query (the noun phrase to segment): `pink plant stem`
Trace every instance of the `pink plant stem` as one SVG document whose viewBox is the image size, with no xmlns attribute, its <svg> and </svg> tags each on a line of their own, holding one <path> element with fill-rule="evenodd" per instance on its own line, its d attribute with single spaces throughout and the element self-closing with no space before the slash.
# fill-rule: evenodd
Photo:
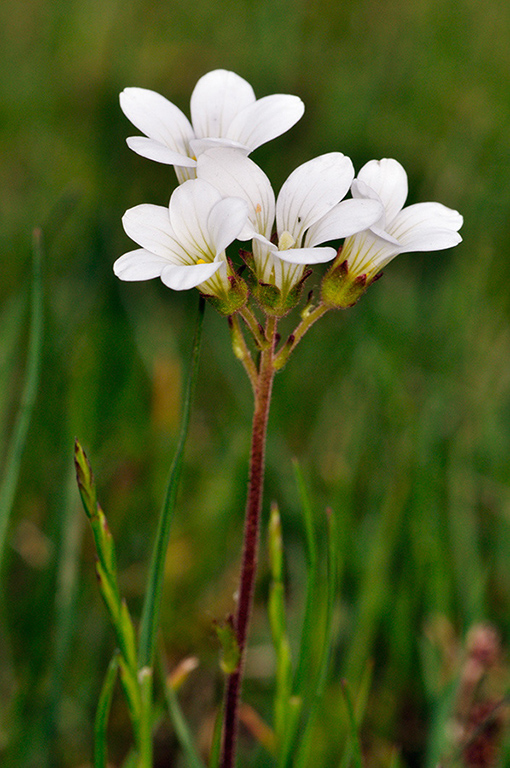
<svg viewBox="0 0 510 768">
<path fill-rule="evenodd" d="M 235 627 L 240 656 L 237 669 L 227 677 L 225 697 L 222 760 L 220 768 L 234 768 L 238 725 L 238 714 L 248 628 L 252 607 L 256 572 L 261 508 L 262 502 L 265 456 L 265 445 L 272 386 L 274 376 L 273 357 L 276 328 L 276 321 L 270 317 L 266 331 L 267 337 L 272 342 L 269 347 L 262 350 L 256 390 L 252 434 L 249 480 L 244 533 L 244 544 L 237 613 Z"/>
</svg>

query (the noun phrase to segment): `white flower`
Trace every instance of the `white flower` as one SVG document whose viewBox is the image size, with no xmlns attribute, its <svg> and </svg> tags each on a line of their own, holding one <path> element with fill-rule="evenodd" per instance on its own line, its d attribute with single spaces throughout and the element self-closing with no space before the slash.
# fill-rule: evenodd
<svg viewBox="0 0 510 768">
<path fill-rule="evenodd" d="M 246 202 L 238 198 L 222 197 L 218 190 L 204 180 L 188 180 L 177 188 L 171 196 L 169 207 L 145 204 L 129 209 L 123 217 L 123 225 L 126 232 L 141 248 L 122 255 L 114 264 L 114 272 L 120 279 L 128 281 L 146 280 L 159 277 L 165 285 L 175 290 L 184 290 L 197 287 L 205 294 L 215 296 L 222 300 L 230 300 L 233 286 L 238 288 L 238 279 L 234 275 L 226 259 L 225 249 L 239 234 L 245 225 L 248 209 Z"/>
<path fill-rule="evenodd" d="M 403 208 L 408 192 L 407 174 L 401 164 L 392 158 L 369 161 L 361 170 L 352 187 L 353 197 L 360 200 L 379 200 L 384 208 L 383 216 L 372 227 L 349 238 L 345 241 L 339 260 L 345 263 L 351 278 L 363 276 L 367 286 L 382 268 L 400 253 L 441 250 L 457 245 L 462 239 L 458 233 L 464 218 L 456 211 L 434 202 L 420 203 Z"/>
<path fill-rule="evenodd" d="M 298 167 L 284 183 L 276 201 L 269 179 L 253 161 L 235 150 L 223 148 L 208 150 L 198 157 L 197 176 L 212 183 L 224 195 L 231 195 L 244 199 L 248 204 L 249 210 L 247 223 L 238 239 L 252 239 L 256 276 L 261 283 L 275 285 L 285 296 L 302 279 L 306 265 L 330 261 L 337 255 L 333 247 L 316 247 L 321 243 L 345 237 L 368 227 L 380 217 L 382 210 L 380 202 L 369 200 L 349 200 L 340 202 L 347 192 L 355 174 L 350 159 L 338 152 L 322 155 Z M 272 242 L 271 237 L 276 216 L 277 243 Z"/>
<path fill-rule="evenodd" d="M 132 137 L 127 139 L 128 146 L 140 155 L 159 162 L 174 165 L 179 182 L 195 177 L 196 159 L 200 153 L 212 146 L 225 146 L 236 147 L 248 154 L 256 148 L 290 129 L 303 116 L 304 104 L 298 96 L 275 94 L 257 100 L 250 84 L 235 73 L 224 70 L 213 70 L 199 79 L 191 96 L 191 123 L 178 108 L 162 96 L 150 90 L 139 88 L 126 88 L 120 95 L 121 108 L 128 118 L 146 137 Z"/>
</svg>

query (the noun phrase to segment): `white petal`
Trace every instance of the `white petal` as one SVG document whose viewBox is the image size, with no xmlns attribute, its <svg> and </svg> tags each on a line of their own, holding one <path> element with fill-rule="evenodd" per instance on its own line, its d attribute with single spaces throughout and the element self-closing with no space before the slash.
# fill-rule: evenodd
<svg viewBox="0 0 510 768">
<path fill-rule="evenodd" d="M 169 265 L 164 268 L 160 276 L 163 283 L 168 287 L 178 291 L 191 289 L 210 278 L 221 266 L 221 261 L 214 263 L 209 263 L 194 265 Z"/>
<path fill-rule="evenodd" d="M 207 181 L 217 188 L 222 195 L 241 198 L 247 202 L 249 208 L 248 215 L 252 226 L 239 233 L 239 239 L 251 239 L 256 232 L 270 239 L 275 214 L 275 197 L 270 181 L 264 172 L 251 160 L 235 149 L 213 149 L 199 156 L 197 164 L 197 176 Z"/>
<path fill-rule="evenodd" d="M 328 262 L 334 259 L 337 254 L 337 250 L 331 247 L 320 247 L 316 248 L 293 248 L 275 252 L 278 257 L 284 261 L 294 264 L 311 264 Z"/>
<path fill-rule="evenodd" d="M 376 200 L 360 199 L 349 199 L 341 202 L 337 205 L 309 229 L 305 237 L 306 246 L 311 247 L 329 241 L 347 237 L 372 226 L 380 217 L 383 209 L 381 204 Z"/>
<path fill-rule="evenodd" d="M 369 228 L 345 240 L 341 256 L 348 261 L 349 269 L 353 276 L 366 274 L 369 280 L 397 255 L 402 252 L 402 247 L 398 244 L 393 244 L 384 239 L 377 237 Z"/>
<path fill-rule="evenodd" d="M 157 162 L 172 165 L 176 165 L 188 167 L 196 167 L 196 161 L 188 156 L 181 154 L 154 140 L 144 137 L 139 136 L 135 137 L 129 137 L 126 141 L 130 149 L 131 149 L 139 155 Z"/>
<path fill-rule="evenodd" d="M 263 282 L 268 283 L 275 281 L 277 286 L 281 288 L 281 284 L 276 279 L 278 275 L 277 262 L 280 266 L 283 263 L 276 255 L 273 251 L 274 246 L 268 241 L 262 243 L 255 239 L 252 244 L 253 254 L 256 270 L 257 278 Z"/>
<path fill-rule="evenodd" d="M 239 236 L 246 222 L 248 215 L 248 205 L 245 200 L 235 197 L 227 197 L 216 203 L 211 210 L 207 222 L 207 226 L 212 250 L 215 251 L 215 256 L 220 255 L 225 249 L 229 245 Z"/>
<path fill-rule="evenodd" d="M 341 153 L 333 152 L 318 157 L 298 167 L 288 178 L 282 187 L 276 205 L 277 230 L 279 235 L 287 230 L 300 245 L 302 236 L 307 229 L 332 209 L 345 195 L 348 190 L 354 175 L 354 171 L 351 160 Z"/>
<path fill-rule="evenodd" d="M 171 226 L 168 209 L 164 207 L 148 204 L 142 204 L 130 209 L 124 214 L 122 221 L 126 234 L 143 248 L 158 256 L 174 261 L 179 261 L 185 254 L 181 246 L 177 241 Z"/>
<path fill-rule="evenodd" d="M 115 261 L 113 268 L 115 275 L 122 280 L 127 281 L 139 281 L 152 279 L 160 276 L 162 271 L 168 264 L 167 260 L 148 251 L 142 248 L 126 253 Z"/>
<path fill-rule="evenodd" d="M 291 290 L 294 285 L 302 278 L 305 269 L 305 265 L 299 264 L 293 264 L 283 260 L 275 256 L 274 261 L 274 283 L 285 293 Z"/>
<path fill-rule="evenodd" d="M 220 138 L 204 138 L 202 139 L 195 139 L 190 142 L 190 147 L 194 157 L 198 158 L 205 151 L 216 148 L 233 148 L 247 155 L 250 153 L 251 149 L 244 145 L 230 139 Z"/>
<path fill-rule="evenodd" d="M 258 243 L 263 247 L 266 247 L 278 254 L 278 248 L 267 238 L 255 232 L 252 235 L 253 240 Z"/>
<path fill-rule="evenodd" d="M 224 70 L 215 70 L 203 76 L 197 83 L 191 97 L 191 114 L 193 127 L 198 138 L 217 137 L 226 136 L 226 132 L 235 115 L 255 100 L 255 94 L 249 83 L 234 73 Z"/>
<path fill-rule="evenodd" d="M 426 251 L 439 250 L 457 245 L 462 239 L 458 233 L 458 229 L 462 226 L 463 218 L 458 212 L 448 208 L 439 203 L 420 203 L 408 207 L 400 212 L 389 229 L 390 234 L 397 238 L 406 251 Z"/>
<path fill-rule="evenodd" d="M 134 125 L 148 137 L 166 146 L 180 154 L 187 156 L 189 142 L 194 136 L 193 130 L 189 121 L 180 109 L 159 94 L 151 90 L 139 88 L 126 88 L 120 95 L 120 102 L 123 112 Z"/>
<path fill-rule="evenodd" d="M 261 98 L 238 113 L 227 129 L 226 136 L 247 146 L 252 150 L 289 130 L 302 116 L 304 112 L 304 105 L 301 99 L 297 96 L 282 94 L 275 94 Z"/>
<path fill-rule="evenodd" d="M 393 159 L 385 158 L 381 160 L 370 160 L 359 172 L 358 179 L 362 181 L 378 194 L 384 206 L 386 213 L 386 222 L 388 226 L 404 205 L 408 194 L 407 174 L 401 164 Z"/>
<path fill-rule="evenodd" d="M 178 240 L 189 254 L 197 258 L 205 258 L 212 261 L 216 255 L 213 250 L 207 226 L 208 218 L 212 208 L 221 198 L 220 193 L 209 183 L 201 179 L 193 179 L 183 183 L 172 194 L 169 205 L 170 219 L 171 226 Z"/>
</svg>

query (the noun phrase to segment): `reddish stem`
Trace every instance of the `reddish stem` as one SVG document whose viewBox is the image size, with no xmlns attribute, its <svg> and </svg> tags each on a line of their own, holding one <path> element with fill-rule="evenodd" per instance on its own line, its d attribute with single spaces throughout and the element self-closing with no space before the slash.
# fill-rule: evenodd
<svg viewBox="0 0 510 768">
<path fill-rule="evenodd" d="M 223 747 L 221 768 L 234 768 L 238 725 L 238 713 L 248 628 L 252 607 L 257 561 L 260 516 L 261 512 L 264 474 L 265 445 L 272 386 L 274 375 L 273 359 L 274 343 L 269 348 L 262 350 L 255 397 L 255 407 L 253 420 L 249 480 L 244 533 L 244 543 L 237 612 L 235 626 L 239 651 L 239 663 L 237 669 L 228 676 L 226 685 L 223 736 Z M 267 333 L 268 339 L 275 340 L 276 322 L 272 319 L 268 322 Z"/>
</svg>

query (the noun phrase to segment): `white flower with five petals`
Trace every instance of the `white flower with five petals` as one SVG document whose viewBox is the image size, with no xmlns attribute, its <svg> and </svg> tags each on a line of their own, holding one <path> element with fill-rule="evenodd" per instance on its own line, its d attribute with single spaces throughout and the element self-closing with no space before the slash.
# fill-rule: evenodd
<svg viewBox="0 0 510 768">
<path fill-rule="evenodd" d="M 285 94 L 270 95 L 257 100 L 250 84 L 235 73 L 221 69 L 212 71 L 200 78 L 192 94 L 190 103 L 191 123 L 180 109 L 156 92 L 140 88 L 126 88 L 120 95 L 121 108 L 128 118 L 145 136 L 131 137 L 127 139 L 128 146 L 140 155 L 156 161 L 174 166 L 179 182 L 195 177 L 196 159 L 204 150 L 214 145 L 235 147 L 247 154 L 263 144 L 289 130 L 303 115 L 304 105 L 299 97 Z"/>
<path fill-rule="evenodd" d="M 463 223 L 463 217 L 456 211 L 436 202 L 419 203 L 404 207 L 408 192 L 407 174 L 401 164 L 393 159 L 371 160 L 362 168 L 352 186 L 352 194 L 357 199 L 374 199 L 380 201 L 384 208 L 383 216 L 373 227 L 346 240 L 341 255 L 342 260 L 347 260 L 349 272 L 357 275 L 366 274 L 367 283 L 398 254 L 408 252 L 421 252 L 447 249 L 460 243 L 462 239 L 458 232 Z"/>
<path fill-rule="evenodd" d="M 214 187 L 204 180 L 193 179 L 185 182 L 174 191 L 168 207 L 146 204 L 139 205 L 126 211 L 122 220 L 125 231 L 141 248 L 124 254 L 114 263 L 114 272 L 121 280 L 138 281 L 159 277 L 165 285 L 175 290 L 184 290 L 197 287 L 202 293 L 216 297 L 229 305 L 231 310 L 235 311 L 233 304 L 246 298 L 246 289 L 234 273 L 226 258 L 225 249 L 242 231 L 247 220 L 248 206 L 243 199 L 222 196 Z"/>
<path fill-rule="evenodd" d="M 283 185 L 276 201 L 271 184 L 265 173 L 252 161 L 243 154 L 231 149 L 219 148 L 206 151 L 197 160 L 197 176 L 212 184 L 224 195 L 230 195 L 244 199 L 249 206 L 248 220 L 238 239 L 252 239 L 256 276 L 260 283 L 276 286 L 284 297 L 302 280 L 306 265 L 331 261 L 337 253 L 333 247 L 317 247 L 322 243 L 346 237 L 370 226 L 382 215 L 381 203 L 374 200 L 343 200 L 354 177 L 354 171 L 351 160 L 339 152 L 328 153 L 303 164 L 292 173 Z M 272 238 L 272 229 L 276 217 L 276 243 Z"/>
</svg>

